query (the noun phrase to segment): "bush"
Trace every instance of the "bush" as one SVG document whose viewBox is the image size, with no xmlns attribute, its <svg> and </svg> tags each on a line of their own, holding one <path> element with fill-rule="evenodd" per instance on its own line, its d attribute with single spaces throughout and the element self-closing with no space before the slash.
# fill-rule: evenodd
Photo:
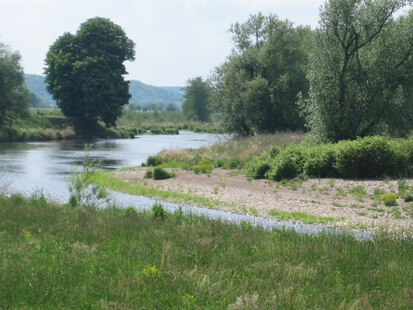
<svg viewBox="0 0 413 310">
<path fill-rule="evenodd" d="M 155 203 L 152 208 L 152 212 L 154 217 L 156 218 L 160 218 L 161 220 L 165 220 L 167 216 L 167 213 L 163 207 L 162 204 L 158 203 Z"/>
<path fill-rule="evenodd" d="M 249 161 L 247 165 L 247 172 L 250 177 L 257 178 L 261 178 L 265 177 L 270 179 L 279 180 L 286 178 L 293 178 L 302 173 L 312 177 L 333 177 L 356 178 L 399 177 L 409 177 L 413 176 L 413 141 L 408 139 L 389 139 L 377 136 L 373 137 L 360 138 L 353 141 L 341 141 L 335 144 L 330 143 L 309 146 L 292 144 L 286 147 L 280 148 L 272 154 L 268 151 L 256 156 Z"/>
<path fill-rule="evenodd" d="M 277 146 L 271 146 L 268 150 L 256 156 L 249 160 L 246 166 L 247 168 L 247 176 L 256 179 L 260 179 L 265 178 L 266 174 L 270 169 L 270 164 L 274 157 L 275 157 L 281 152 L 281 148 Z"/>
<path fill-rule="evenodd" d="M 308 156 L 303 168 L 304 174 L 314 177 L 324 178 L 325 177 L 334 177 L 338 176 L 338 172 L 335 166 L 336 153 L 333 144 L 326 144 L 324 145 L 320 145 L 316 147 L 312 147 L 309 156 Z"/>
<path fill-rule="evenodd" d="M 152 179 L 153 177 L 153 170 L 151 169 L 147 169 L 144 176 L 145 179 Z"/>
<path fill-rule="evenodd" d="M 205 162 L 202 162 L 198 165 L 196 165 L 192 168 L 196 174 L 203 173 L 208 173 L 208 174 L 212 172 L 213 168 L 214 167 L 210 164 Z"/>
<path fill-rule="evenodd" d="M 376 137 L 359 138 L 353 141 L 340 141 L 335 145 L 336 151 L 336 161 L 335 165 L 340 175 L 345 177 L 369 178 L 396 174 L 395 173 L 393 164 L 394 162 L 394 153 L 387 139 L 383 137 L 376 136 Z"/>
<path fill-rule="evenodd" d="M 152 156 L 150 156 L 147 158 L 146 165 L 147 166 L 153 167 L 161 165 L 163 161 L 161 157 L 162 156 L 156 155 Z"/>
<path fill-rule="evenodd" d="M 155 167 L 153 170 L 153 179 L 155 180 L 159 180 L 168 179 L 174 176 L 162 168 L 160 167 Z"/>
<path fill-rule="evenodd" d="M 385 206 L 396 206 L 398 205 L 396 199 L 397 199 L 397 195 L 393 193 L 386 193 L 382 195 L 381 195 L 379 199 L 383 201 Z"/>
<path fill-rule="evenodd" d="M 303 164 L 305 160 L 306 154 L 304 147 L 297 145 L 291 145 L 278 154 L 270 164 L 270 169 L 266 172 L 266 178 L 278 181 L 284 179 L 290 179 L 294 178 L 303 173 Z"/>
</svg>

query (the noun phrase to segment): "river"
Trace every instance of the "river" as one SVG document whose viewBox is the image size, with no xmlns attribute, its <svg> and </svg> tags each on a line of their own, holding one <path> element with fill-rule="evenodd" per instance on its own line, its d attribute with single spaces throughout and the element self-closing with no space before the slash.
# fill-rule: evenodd
<svg viewBox="0 0 413 310">
<path fill-rule="evenodd" d="M 112 139 L 89 141 L 57 141 L 13 143 L 0 143 L 0 190 L 12 193 L 21 193 L 26 196 L 43 193 L 46 197 L 65 204 L 68 200 L 69 194 L 67 187 L 67 179 L 75 164 L 80 164 L 85 156 L 85 144 L 93 144 L 89 152 L 89 158 L 101 161 L 101 168 L 107 170 L 133 166 L 137 166 L 146 161 L 147 157 L 165 149 L 198 148 L 229 138 L 222 135 L 193 133 L 184 131 L 177 135 L 146 135 L 133 139 Z M 201 208 L 193 206 L 162 202 L 165 208 L 171 212 L 180 207 L 185 212 L 236 223 L 246 222 L 269 229 L 276 228 L 292 228 L 299 232 L 314 234 L 326 231 L 329 232 L 344 233 L 348 232 L 340 229 L 321 227 L 317 225 L 295 223 L 232 213 L 223 211 Z M 132 206 L 141 209 L 150 209 L 156 200 L 148 198 L 116 192 L 112 193 L 117 205 L 121 207 Z M 361 239 L 370 238 L 370 234 L 362 232 L 353 231 L 350 233 Z"/>
</svg>

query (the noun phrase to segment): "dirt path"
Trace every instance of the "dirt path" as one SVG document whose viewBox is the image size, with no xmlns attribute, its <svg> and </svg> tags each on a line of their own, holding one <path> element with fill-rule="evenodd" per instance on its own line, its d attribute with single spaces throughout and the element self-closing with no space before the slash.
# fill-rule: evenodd
<svg viewBox="0 0 413 310">
<path fill-rule="evenodd" d="M 392 230 L 406 229 L 413 232 L 413 203 L 406 203 L 401 199 L 397 199 L 398 206 L 387 207 L 377 197 L 379 193 L 397 192 L 398 188 L 397 181 L 359 181 L 336 179 L 310 179 L 305 181 L 273 182 L 266 180 L 254 180 L 250 181 L 242 174 L 226 170 L 216 169 L 209 175 L 203 174 L 197 175 L 192 171 L 188 171 L 177 169 L 166 169 L 176 173 L 176 177 L 171 179 L 157 181 L 143 178 L 146 168 L 142 167 L 127 171 L 117 171 L 115 176 L 122 179 L 140 183 L 163 190 L 170 190 L 213 199 L 225 202 L 224 206 L 218 204 L 215 208 L 267 217 L 276 210 L 291 212 L 304 212 L 308 214 L 326 217 L 334 217 L 336 221 L 327 225 L 372 230 L 386 227 Z M 407 185 L 413 185 L 413 180 L 407 180 Z"/>
</svg>

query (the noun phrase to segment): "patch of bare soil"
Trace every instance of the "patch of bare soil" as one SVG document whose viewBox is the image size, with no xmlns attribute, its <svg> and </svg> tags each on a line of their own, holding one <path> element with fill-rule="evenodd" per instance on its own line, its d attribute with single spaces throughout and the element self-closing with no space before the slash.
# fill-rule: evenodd
<svg viewBox="0 0 413 310">
<path fill-rule="evenodd" d="M 248 180 L 244 174 L 229 170 L 215 169 L 210 175 L 204 174 L 195 175 L 193 171 L 188 171 L 177 169 L 166 169 L 176 173 L 176 177 L 166 180 L 158 180 L 144 179 L 146 168 L 142 167 L 127 171 L 117 171 L 115 176 L 122 179 L 140 183 L 150 187 L 195 195 L 225 202 L 225 204 L 216 206 L 216 208 L 242 213 L 270 217 L 269 212 L 273 209 L 291 212 L 301 212 L 321 216 L 333 217 L 338 220 L 328 226 L 347 227 L 370 230 L 381 228 L 387 228 L 391 230 L 398 230 L 402 229 L 413 231 L 413 203 L 406 203 L 401 199 L 397 199 L 398 206 L 387 207 L 377 198 L 379 193 L 397 192 L 398 188 L 397 181 L 393 181 L 326 179 L 310 179 L 305 181 L 273 182 L 266 180 Z M 407 185 L 413 185 L 413 180 L 407 180 Z"/>
</svg>

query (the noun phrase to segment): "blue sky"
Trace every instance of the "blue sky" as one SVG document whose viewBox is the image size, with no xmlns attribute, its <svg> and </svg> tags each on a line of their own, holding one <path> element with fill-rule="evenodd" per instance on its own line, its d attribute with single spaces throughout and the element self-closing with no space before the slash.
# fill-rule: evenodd
<svg viewBox="0 0 413 310">
<path fill-rule="evenodd" d="M 136 61 L 125 64 L 129 73 L 127 79 L 139 80 L 145 83 L 158 86 L 184 86 L 186 80 L 197 76 L 208 77 L 213 68 L 223 63 L 232 50 L 231 34 L 227 31 L 232 23 L 246 21 L 249 15 L 260 11 L 267 15 L 271 13 L 283 19 L 289 19 L 296 24 L 317 26 L 319 9 L 325 0 L 148 0 L 0 0 L 0 41 L 7 44 L 22 55 L 22 63 L 26 73 L 43 74 L 44 59 L 50 45 L 65 32 L 75 33 L 81 23 L 90 18 L 98 16 L 109 18 L 124 29 L 128 37 L 136 43 Z"/>
</svg>

